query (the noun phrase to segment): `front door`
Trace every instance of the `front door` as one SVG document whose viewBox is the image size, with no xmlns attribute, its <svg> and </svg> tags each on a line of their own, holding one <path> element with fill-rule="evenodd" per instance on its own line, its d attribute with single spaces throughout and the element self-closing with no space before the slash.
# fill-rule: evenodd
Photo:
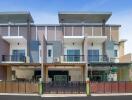
<svg viewBox="0 0 132 100">
<path fill-rule="evenodd" d="M 54 75 L 54 82 L 61 83 L 67 83 L 67 75 Z"/>
<path fill-rule="evenodd" d="M 48 45 L 47 48 L 47 61 L 48 63 L 52 63 L 53 61 L 53 46 L 52 45 Z"/>
</svg>

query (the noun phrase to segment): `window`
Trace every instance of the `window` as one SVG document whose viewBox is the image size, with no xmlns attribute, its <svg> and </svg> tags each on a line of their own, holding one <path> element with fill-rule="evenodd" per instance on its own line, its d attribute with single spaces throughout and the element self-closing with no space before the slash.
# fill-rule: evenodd
<svg viewBox="0 0 132 100">
<path fill-rule="evenodd" d="M 99 61 L 99 50 L 88 50 L 88 61 L 90 62 Z"/>
<path fill-rule="evenodd" d="M 80 61 L 80 50 L 67 50 L 67 61 Z"/>
<path fill-rule="evenodd" d="M 12 56 L 11 57 L 12 61 L 24 61 L 25 59 L 25 50 L 12 50 Z"/>
<path fill-rule="evenodd" d="M 51 52 L 52 52 L 50 48 L 48 51 L 48 57 L 51 57 Z"/>
<path fill-rule="evenodd" d="M 118 51 L 116 50 L 114 50 L 114 57 L 118 57 Z"/>
<path fill-rule="evenodd" d="M 18 55 L 25 56 L 25 50 L 14 50 L 12 51 L 13 55 Z"/>
</svg>

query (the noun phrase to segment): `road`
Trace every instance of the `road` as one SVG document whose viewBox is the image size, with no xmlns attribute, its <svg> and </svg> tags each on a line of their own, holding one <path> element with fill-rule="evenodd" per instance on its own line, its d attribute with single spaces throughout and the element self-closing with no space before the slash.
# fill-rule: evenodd
<svg viewBox="0 0 132 100">
<path fill-rule="evenodd" d="M 47 98 L 42 98 L 38 96 L 0 96 L 0 100 L 132 100 L 132 96 L 113 96 L 107 97 L 109 96 L 101 97 L 59 97 L 61 98 L 56 97 L 52 98 L 53 97 Z"/>
</svg>

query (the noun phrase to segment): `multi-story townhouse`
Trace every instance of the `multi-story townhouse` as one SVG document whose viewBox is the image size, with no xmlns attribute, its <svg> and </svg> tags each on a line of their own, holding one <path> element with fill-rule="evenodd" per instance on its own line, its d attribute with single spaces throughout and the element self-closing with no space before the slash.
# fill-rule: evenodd
<svg viewBox="0 0 132 100">
<path fill-rule="evenodd" d="M 107 20 L 109 19 L 112 14 L 111 12 L 59 12 L 58 16 L 59 18 L 59 24 L 35 24 L 32 17 L 29 12 L 1 12 L 0 15 L 0 80 L 37 80 L 41 77 L 45 82 L 64 82 L 81 81 L 85 81 L 88 77 L 92 81 L 120 81 L 131 80 L 131 54 L 124 55 L 124 44 L 126 40 L 119 40 L 119 29 L 121 25 L 106 24 Z"/>
</svg>

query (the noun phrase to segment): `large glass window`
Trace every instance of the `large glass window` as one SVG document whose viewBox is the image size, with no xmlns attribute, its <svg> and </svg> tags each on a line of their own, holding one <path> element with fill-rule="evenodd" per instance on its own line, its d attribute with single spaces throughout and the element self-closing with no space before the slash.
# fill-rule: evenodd
<svg viewBox="0 0 132 100">
<path fill-rule="evenodd" d="M 13 50 L 12 53 L 12 60 L 15 61 L 24 61 L 25 57 L 25 50 Z"/>
<path fill-rule="evenodd" d="M 80 61 L 80 50 L 67 50 L 67 61 Z"/>
<path fill-rule="evenodd" d="M 51 52 L 52 52 L 50 48 L 48 51 L 48 57 L 51 57 Z"/>
<path fill-rule="evenodd" d="M 88 50 L 88 61 L 90 62 L 94 62 L 99 61 L 99 50 Z"/>
<path fill-rule="evenodd" d="M 116 50 L 114 50 L 114 57 L 118 57 L 118 51 Z"/>
</svg>

